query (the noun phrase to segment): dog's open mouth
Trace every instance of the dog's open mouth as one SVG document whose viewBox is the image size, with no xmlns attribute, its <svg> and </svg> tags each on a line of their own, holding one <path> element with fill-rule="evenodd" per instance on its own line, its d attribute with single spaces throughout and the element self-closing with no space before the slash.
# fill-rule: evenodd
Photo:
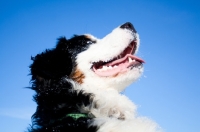
<svg viewBox="0 0 200 132">
<path fill-rule="evenodd" d="M 95 73 L 100 76 L 114 76 L 120 73 L 125 72 L 131 68 L 136 67 L 142 66 L 141 65 L 145 62 L 141 59 L 135 56 L 134 55 L 135 51 L 137 47 L 137 41 L 133 41 L 128 45 L 130 46 L 126 47 L 124 51 L 116 57 L 111 60 L 107 62 L 101 61 L 93 63 L 93 64 L 92 68 Z"/>
</svg>

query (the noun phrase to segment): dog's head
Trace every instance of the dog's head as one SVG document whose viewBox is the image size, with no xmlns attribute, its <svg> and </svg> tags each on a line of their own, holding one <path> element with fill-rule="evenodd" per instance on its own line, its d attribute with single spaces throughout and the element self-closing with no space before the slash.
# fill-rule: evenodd
<svg viewBox="0 0 200 132">
<path fill-rule="evenodd" d="M 68 80 L 72 80 L 82 86 L 83 89 L 109 89 L 107 88 L 115 89 L 118 91 L 122 91 L 126 87 L 139 78 L 143 70 L 143 65 L 142 67 L 143 60 L 135 56 L 139 46 L 139 36 L 131 23 L 127 22 L 113 30 L 113 31 L 102 39 L 98 39 L 91 35 L 87 34 L 85 35 L 75 36 L 70 39 L 60 38 L 56 47 L 51 50 L 47 50 L 33 58 L 34 62 L 31 66 L 32 79 L 37 81 L 48 80 L 52 80 L 59 79 L 65 76 Z"/>
</svg>

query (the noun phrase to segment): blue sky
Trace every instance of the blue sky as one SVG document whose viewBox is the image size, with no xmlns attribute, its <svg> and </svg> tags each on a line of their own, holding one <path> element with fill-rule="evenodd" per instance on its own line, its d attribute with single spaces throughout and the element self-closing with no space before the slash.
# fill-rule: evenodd
<svg viewBox="0 0 200 132">
<path fill-rule="evenodd" d="M 200 109 L 200 45 L 200 2 L 197 0 L 156 0 L 152 1 L 146 0 L 98 0 L 90 0 L 86 1 L 80 0 L 75 0 L 71 1 L 65 0 L 9 0 L 2 0 L 0 6 L 0 102 L 0 127 L 2 132 L 21 132 L 25 130 L 31 122 L 31 115 L 34 113 L 36 105 L 32 100 L 33 91 L 24 88 L 30 86 L 29 66 L 31 63 L 30 57 L 33 56 L 47 48 L 55 47 L 56 39 L 61 36 L 65 36 L 69 38 L 74 34 L 81 34 L 90 33 L 99 38 L 103 37 L 119 25 L 128 21 L 132 22 L 140 35 L 141 41 L 140 49 L 138 55 L 146 61 L 144 74 L 138 81 L 127 88 L 124 92 L 130 99 L 138 105 L 138 114 L 149 117 L 154 120 L 167 132 L 196 132 L 200 131 L 200 117 L 199 113 Z"/>
</svg>

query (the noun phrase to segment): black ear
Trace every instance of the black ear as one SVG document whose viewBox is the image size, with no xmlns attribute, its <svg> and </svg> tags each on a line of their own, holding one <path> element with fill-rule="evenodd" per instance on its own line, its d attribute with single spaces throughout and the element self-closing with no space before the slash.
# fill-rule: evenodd
<svg viewBox="0 0 200 132">
<path fill-rule="evenodd" d="M 32 78 L 32 80 L 39 80 L 39 81 L 44 79 L 47 80 L 53 79 L 54 80 L 59 79 L 64 76 L 68 76 L 71 74 L 72 70 L 73 64 L 71 56 L 68 51 L 67 45 L 68 41 L 64 38 L 60 38 L 56 47 L 56 48 L 49 50 L 47 50 L 33 57 L 30 58 L 34 61 L 33 62 L 30 66 Z"/>
</svg>

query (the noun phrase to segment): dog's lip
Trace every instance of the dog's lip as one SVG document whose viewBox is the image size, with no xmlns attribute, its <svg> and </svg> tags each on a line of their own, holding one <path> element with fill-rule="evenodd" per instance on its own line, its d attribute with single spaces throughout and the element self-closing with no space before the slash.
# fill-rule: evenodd
<svg viewBox="0 0 200 132">
<path fill-rule="evenodd" d="M 137 44 L 137 41 L 132 41 L 129 45 L 129 46 L 125 48 L 123 52 L 116 58 L 108 62 L 99 61 L 98 63 L 94 63 L 92 67 L 93 70 L 97 75 L 102 76 L 114 76 L 118 74 L 119 73 L 124 72 L 130 69 L 130 67 L 137 67 L 143 65 L 141 64 L 145 61 L 138 57 L 133 55 L 135 52 Z"/>
</svg>

